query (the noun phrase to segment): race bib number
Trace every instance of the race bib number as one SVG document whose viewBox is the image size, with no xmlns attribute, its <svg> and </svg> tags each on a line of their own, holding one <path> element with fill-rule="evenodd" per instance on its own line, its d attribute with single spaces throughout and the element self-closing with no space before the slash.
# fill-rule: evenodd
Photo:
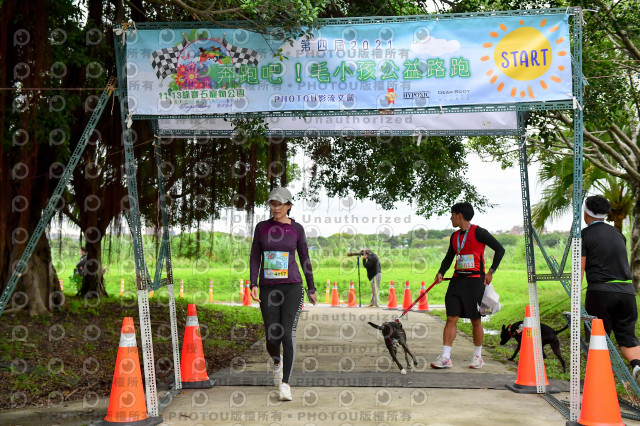
<svg viewBox="0 0 640 426">
<path fill-rule="evenodd" d="M 459 255 L 457 259 L 456 269 L 475 269 L 474 257 L 472 253 L 467 255 Z"/>
<path fill-rule="evenodd" d="M 279 279 L 288 278 L 288 272 L 289 254 L 288 252 L 274 251 L 266 251 L 264 254 L 264 277 L 270 279 Z"/>
</svg>

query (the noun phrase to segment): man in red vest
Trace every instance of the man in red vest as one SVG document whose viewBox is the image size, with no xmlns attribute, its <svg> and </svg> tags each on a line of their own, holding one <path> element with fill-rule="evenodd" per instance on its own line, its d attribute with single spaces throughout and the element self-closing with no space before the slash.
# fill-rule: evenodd
<svg viewBox="0 0 640 426">
<path fill-rule="evenodd" d="M 451 221 L 453 226 L 460 229 L 452 234 L 448 251 L 435 278 L 436 283 L 442 282 L 444 275 L 455 258 L 456 262 L 453 276 L 450 282 L 445 298 L 447 319 L 443 334 L 443 351 L 430 366 L 434 369 L 452 368 L 451 350 L 457 331 L 457 321 L 461 317 L 470 319 L 473 327 L 473 340 L 475 348 L 469 368 L 481 368 L 484 364 L 481 354 L 483 338 L 483 330 L 480 313 L 478 309 L 483 297 L 485 286 L 491 283 L 494 274 L 505 252 L 503 246 L 485 229 L 470 223 L 474 215 L 473 207 L 467 201 L 451 206 Z M 489 246 L 494 252 L 493 263 L 485 275 L 485 246 Z"/>
</svg>

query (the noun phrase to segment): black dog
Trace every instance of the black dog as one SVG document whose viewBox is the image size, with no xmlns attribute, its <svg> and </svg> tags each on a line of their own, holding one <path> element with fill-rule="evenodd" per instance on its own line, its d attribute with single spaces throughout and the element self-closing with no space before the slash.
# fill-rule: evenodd
<svg viewBox="0 0 640 426">
<path fill-rule="evenodd" d="M 568 325 L 556 331 L 549 326 L 541 323 L 540 325 L 541 339 L 543 350 L 543 358 L 547 358 L 544 352 L 544 346 L 548 344 L 552 349 L 554 353 L 559 360 L 565 373 L 566 370 L 565 361 L 563 360 L 560 349 L 560 344 L 557 335 L 558 334 L 570 327 Z M 520 321 L 507 326 L 503 325 L 502 328 L 500 345 L 505 345 L 512 336 L 517 342 L 517 347 L 513 355 L 509 360 L 513 361 L 520 350 L 523 326 L 522 328 L 523 321 Z"/>
<path fill-rule="evenodd" d="M 407 374 L 407 372 L 398 360 L 396 355 L 397 353 L 397 346 L 399 345 L 403 347 L 407 364 L 410 366 L 409 355 L 412 357 L 414 367 L 418 365 L 416 358 L 408 349 L 406 341 L 406 334 L 400 322 L 398 321 L 389 321 L 384 323 L 381 325 L 377 325 L 371 322 L 367 322 L 373 327 L 382 331 L 385 344 L 392 358 L 400 369 L 402 375 Z"/>
</svg>

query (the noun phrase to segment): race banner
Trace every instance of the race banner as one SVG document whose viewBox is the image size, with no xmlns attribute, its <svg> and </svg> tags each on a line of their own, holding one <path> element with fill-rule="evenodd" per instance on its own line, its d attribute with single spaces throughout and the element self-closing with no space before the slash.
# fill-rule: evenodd
<svg viewBox="0 0 640 426">
<path fill-rule="evenodd" d="M 267 126 L 266 135 L 270 136 L 298 134 L 306 136 L 321 135 L 349 135 L 353 134 L 364 135 L 368 134 L 383 135 L 417 135 L 421 134 L 440 135 L 450 132 L 462 132 L 469 134 L 488 132 L 494 134 L 514 135 L 518 129 L 517 112 L 513 111 L 497 112 L 422 114 L 372 115 L 297 117 L 264 117 L 264 122 Z M 220 118 L 186 118 L 158 119 L 159 134 L 180 137 L 206 136 L 216 134 L 222 137 L 233 135 L 235 127 L 231 121 Z"/>
<path fill-rule="evenodd" d="M 309 38 L 296 39 L 293 45 L 242 29 L 205 28 L 201 29 L 145 29 L 143 25 L 125 39 L 126 73 L 130 113 L 135 117 L 141 115 L 161 115 L 169 117 L 237 113 L 280 113 L 287 111 L 350 113 L 355 110 L 397 110 L 415 108 L 479 105 L 513 104 L 527 102 L 564 101 L 572 99 L 572 73 L 568 14 L 532 14 L 528 15 L 484 16 L 435 20 L 431 19 L 349 24 L 329 20 Z"/>
</svg>

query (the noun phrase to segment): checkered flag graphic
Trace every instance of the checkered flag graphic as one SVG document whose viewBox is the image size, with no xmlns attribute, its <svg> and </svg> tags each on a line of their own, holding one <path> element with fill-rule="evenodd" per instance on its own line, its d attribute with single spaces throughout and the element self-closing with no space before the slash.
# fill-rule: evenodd
<svg viewBox="0 0 640 426">
<path fill-rule="evenodd" d="M 247 48 L 240 48 L 232 45 L 228 43 L 223 36 L 222 44 L 228 51 L 235 67 L 237 69 L 244 65 L 250 65 L 257 66 L 259 59 L 259 54 L 254 50 Z"/>
<path fill-rule="evenodd" d="M 182 34 L 183 40 L 180 44 L 174 47 L 166 48 L 154 51 L 152 53 L 150 58 L 152 66 L 156 72 L 157 78 L 162 81 L 164 78 L 177 72 L 177 64 L 180 53 L 189 42 L 184 34 Z"/>
</svg>

